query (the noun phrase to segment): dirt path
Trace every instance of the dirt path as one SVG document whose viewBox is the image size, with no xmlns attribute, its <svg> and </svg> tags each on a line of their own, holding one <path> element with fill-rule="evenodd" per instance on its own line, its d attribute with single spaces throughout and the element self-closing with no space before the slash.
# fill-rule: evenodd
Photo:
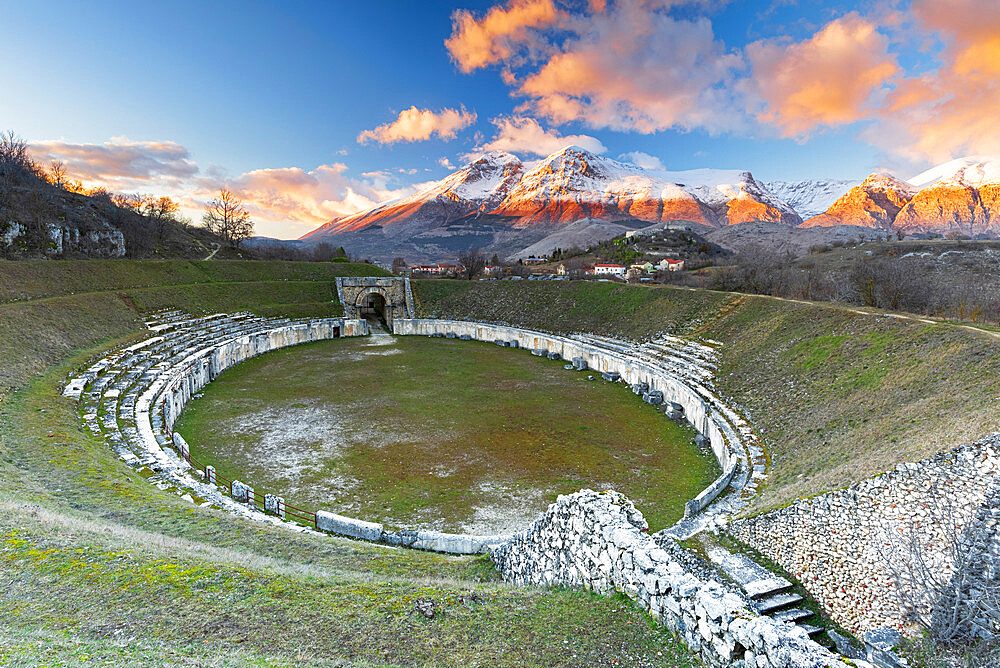
<svg viewBox="0 0 1000 668">
<path fill-rule="evenodd" d="M 841 310 L 861 315 L 876 317 L 888 317 L 922 323 L 957 328 L 985 335 L 995 339 L 1000 339 L 1000 333 L 971 324 L 964 324 L 930 318 L 913 314 L 861 308 L 832 302 L 821 302 L 767 295 L 735 292 L 728 293 L 744 297 L 755 297 L 810 306 L 817 306 Z M 676 289 L 682 289 L 694 291 L 706 289 L 681 286 L 670 286 Z M 726 307 L 730 310 L 739 303 Z"/>
<path fill-rule="evenodd" d="M 217 253 L 220 250 L 221 246 L 217 244 L 216 243 L 214 250 L 202 260 L 204 261 L 211 260 Z"/>
</svg>

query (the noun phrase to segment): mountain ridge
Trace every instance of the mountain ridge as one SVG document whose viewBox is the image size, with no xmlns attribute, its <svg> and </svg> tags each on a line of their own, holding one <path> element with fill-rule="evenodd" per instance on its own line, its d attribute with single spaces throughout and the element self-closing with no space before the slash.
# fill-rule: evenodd
<svg viewBox="0 0 1000 668">
<path fill-rule="evenodd" d="M 410 196 L 333 220 L 300 238 L 304 241 L 337 240 L 338 245 L 349 244 L 354 252 L 385 257 L 404 251 L 420 257 L 455 253 L 465 242 L 489 250 L 509 253 L 527 247 L 577 220 L 592 219 L 633 227 L 664 222 L 694 223 L 711 227 L 760 220 L 796 226 L 802 219 L 793 209 L 756 180 L 749 171 L 704 169 L 676 172 L 649 170 L 569 146 L 543 159 L 529 169 L 514 155 L 502 152 L 486 153 L 439 181 Z"/>
<path fill-rule="evenodd" d="M 747 170 L 698 169 L 682 171 L 648 169 L 595 154 L 571 145 L 528 166 L 515 155 L 498 150 L 483 154 L 449 175 L 409 196 L 331 221 L 300 238 L 305 242 L 326 240 L 349 246 L 354 253 L 385 258 L 399 254 L 421 259 L 449 257 L 472 246 L 514 257 L 564 241 L 582 244 L 599 242 L 613 232 L 659 224 L 683 224 L 719 229 L 742 223 L 771 223 L 806 228 L 841 226 L 865 227 L 896 234 L 956 234 L 1000 236 L 1000 161 L 973 155 L 938 165 L 906 181 L 880 171 L 861 181 L 829 179 L 760 182 Z"/>
</svg>

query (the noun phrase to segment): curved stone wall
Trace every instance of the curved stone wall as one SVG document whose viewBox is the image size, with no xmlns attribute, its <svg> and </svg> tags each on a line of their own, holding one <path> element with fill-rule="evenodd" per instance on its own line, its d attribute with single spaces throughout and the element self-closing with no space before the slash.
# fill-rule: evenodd
<svg viewBox="0 0 1000 668">
<path fill-rule="evenodd" d="M 722 474 L 705 490 L 685 505 L 685 518 L 674 531 L 685 537 L 703 528 L 703 523 L 694 518 L 731 485 L 736 492 L 720 512 L 729 513 L 748 502 L 764 475 L 763 465 L 754 463 L 763 455 L 748 424 L 722 402 L 699 378 L 705 378 L 704 369 L 696 369 L 697 373 L 680 374 L 676 368 L 641 352 L 640 346 L 598 337 L 568 337 L 497 324 L 435 319 L 397 319 L 392 326 L 396 335 L 454 336 L 532 350 L 588 368 L 631 385 L 645 384 L 649 391 L 661 391 L 664 402 L 679 404 L 687 420 L 706 438 L 722 469 Z M 682 364 L 697 366 L 697 361 L 689 356 Z"/>
</svg>

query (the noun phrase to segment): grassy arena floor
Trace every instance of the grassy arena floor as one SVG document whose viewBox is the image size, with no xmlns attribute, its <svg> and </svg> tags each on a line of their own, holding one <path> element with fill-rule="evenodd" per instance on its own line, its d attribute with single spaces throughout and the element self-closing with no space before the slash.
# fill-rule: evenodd
<svg viewBox="0 0 1000 668">
<path fill-rule="evenodd" d="M 362 339 L 341 339 L 294 347 L 256 358 L 227 371 L 188 406 L 175 428 L 191 442 L 193 456 L 214 464 L 222 475 L 251 483 L 258 491 L 282 493 L 290 504 L 380 521 L 398 526 L 490 533 L 514 532 L 528 523 L 561 493 L 570 493 L 585 487 L 618 489 L 634 500 L 656 531 L 681 517 L 685 501 L 697 495 L 718 473 L 716 461 L 693 446 L 694 431 L 668 420 L 621 385 L 587 380 L 587 374 L 563 370 L 564 364 L 480 342 L 381 335 Z"/>
<path fill-rule="evenodd" d="M 176 307 L 196 314 L 245 308 L 265 315 L 318 316 L 340 313 L 331 287 L 333 275 L 373 273 L 371 266 L 280 263 L 119 262 L 107 267 L 47 262 L 0 262 L 0 302 L 0 325 L 0 595 L 0 666 L 293 666 L 477 666 L 697 666 L 695 655 L 629 600 L 576 590 L 515 587 L 501 583 L 487 556 L 452 557 L 318 536 L 300 535 L 185 502 L 174 493 L 160 490 L 120 461 L 106 443 L 83 429 L 76 404 L 60 396 L 63 381 L 97 357 L 142 335 L 141 318 L 154 308 Z M 430 620 L 414 611 L 417 600 L 434 602 L 436 613 Z"/>
</svg>

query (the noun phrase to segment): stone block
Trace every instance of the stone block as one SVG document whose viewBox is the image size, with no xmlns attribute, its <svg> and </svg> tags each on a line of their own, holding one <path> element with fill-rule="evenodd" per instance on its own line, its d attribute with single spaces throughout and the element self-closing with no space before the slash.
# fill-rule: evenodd
<svg viewBox="0 0 1000 668">
<path fill-rule="evenodd" d="M 445 334 L 445 338 L 449 339 L 453 339 L 457 338 L 455 333 L 453 332 L 448 332 Z"/>
<path fill-rule="evenodd" d="M 607 381 L 614 382 L 618 381 L 621 377 L 618 372 L 610 371 L 606 371 L 601 374 L 603 379 Z"/>
<path fill-rule="evenodd" d="M 285 501 L 282 497 L 272 494 L 265 494 L 265 511 L 269 513 L 277 516 L 283 519 L 286 517 L 285 510 Z"/>
<path fill-rule="evenodd" d="M 316 511 L 316 525 L 319 530 L 338 535 L 371 541 L 378 541 L 383 533 L 383 524 L 373 523 L 346 517 L 324 511 Z"/>
<path fill-rule="evenodd" d="M 243 503 L 247 503 L 248 497 L 249 486 L 235 479 L 231 484 L 231 494 L 234 500 Z"/>
<path fill-rule="evenodd" d="M 461 340 L 465 340 L 467 341 L 472 339 L 471 335 L 466 334 L 462 334 L 457 337 Z"/>
<path fill-rule="evenodd" d="M 562 358 L 560 353 L 553 351 L 552 352 L 548 352 L 547 355 L 548 359 L 553 360 L 561 360 Z"/>
</svg>

